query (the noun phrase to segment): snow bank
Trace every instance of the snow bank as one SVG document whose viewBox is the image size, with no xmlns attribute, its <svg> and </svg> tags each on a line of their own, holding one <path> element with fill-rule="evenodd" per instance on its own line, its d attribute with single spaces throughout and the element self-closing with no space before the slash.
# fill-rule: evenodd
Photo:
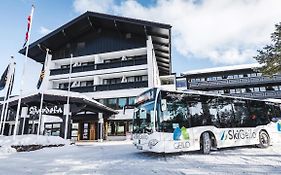
<svg viewBox="0 0 281 175">
<path fill-rule="evenodd" d="M 11 147 L 20 146 L 39 145 L 43 146 L 58 145 L 69 145 L 70 143 L 70 141 L 69 141 L 57 136 L 53 136 L 31 135 L 18 135 L 14 138 L 16 139 L 13 139 L 13 136 L 0 136 L 0 153 L 8 153 L 15 152 L 15 149 Z"/>
</svg>

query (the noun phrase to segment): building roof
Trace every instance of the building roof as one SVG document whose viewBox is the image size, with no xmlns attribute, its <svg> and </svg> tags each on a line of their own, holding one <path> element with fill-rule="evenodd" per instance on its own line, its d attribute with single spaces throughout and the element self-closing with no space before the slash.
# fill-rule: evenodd
<svg viewBox="0 0 281 175">
<path fill-rule="evenodd" d="M 45 58 L 44 57 L 45 51 L 41 49 L 45 47 L 51 49 L 49 50 L 54 50 L 61 47 L 64 44 L 71 40 L 76 39 L 83 34 L 89 32 L 94 29 L 99 27 L 103 27 L 116 30 L 123 32 L 134 33 L 145 37 L 149 35 L 153 38 L 152 39 L 159 69 L 163 72 L 171 73 L 171 26 L 167 24 L 153 22 L 123 17 L 93 12 L 87 12 L 85 13 L 67 23 L 50 33 L 36 41 L 30 44 L 29 48 L 28 57 L 29 57 L 38 62 L 43 63 Z M 21 54 L 25 54 L 25 48 L 19 51 Z"/>
<path fill-rule="evenodd" d="M 49 104 L 56 105 L 61 105 L 66 104 L 67 98 L 69 95 L 70 99 L 70 104 L 76 104 L 81 111 L 81 109 L 93 112 L 100 112 L 105 113 L 110 115 L 115 114 L 119 113 L 118 112 L 84 95 L 80 93 L 75 92 L 71 92 L 60 90 L 47 90 L 45 91 L 40 91 L 22 96 L 22 106 L 32 106 L 37 105 L 37 107 L 40 103 L 41 96 L 42 92 L 43 92 L 44 102 Z M 11 97 L 9 100 L 9 107 L 14 108 L 16 108 L 19 98 L 19 96 L 14 96 L 16 97 Z M 0 102 L 1 107 L 3 102 Z"/>
<path fill-rule="evenodd" d="M 199 74 L 203 74 L 219 72 L 232 71 L 237 70 L 248 69 L 252 69 L 261 67 L 262 65 L 258 63 L 254 63 L 252 64 L 248 64 L 236 65 L 230 66 L 218 67 L 203 69 L 194 70 L 188 71 L 181 73 L 182 76 L 194 75 Z"/>
</svg>

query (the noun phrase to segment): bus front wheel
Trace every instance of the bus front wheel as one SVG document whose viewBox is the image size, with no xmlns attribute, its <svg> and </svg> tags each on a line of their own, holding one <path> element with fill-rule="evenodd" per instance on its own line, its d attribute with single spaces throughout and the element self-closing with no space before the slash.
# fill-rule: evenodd
<svg viewBox="0 0 281 175">
<path fill-rule="evenodd" d="M 263 131 L 262 130 L 259 134 L 259 143 L 258 147 L 263 148 L 267 148 L 270 144 L 270 138 L 267 132 Z"/>
<path fill-rule="evenodd" d="M 200 146 L 201 148 L 201 152 L 204 154 L 209 154 L 211 150 L 211 141 L 210 134 L 208 132 L 204 132 L 201 137 L 201 142 Z"/>
</svg>

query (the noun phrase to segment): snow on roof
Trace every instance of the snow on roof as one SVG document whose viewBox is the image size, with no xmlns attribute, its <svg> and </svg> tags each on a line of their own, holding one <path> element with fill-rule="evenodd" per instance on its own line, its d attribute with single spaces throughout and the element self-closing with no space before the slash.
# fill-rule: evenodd
<svg viewBox="0 0 281 175">
<path fill-rule="evenodd" d="M 236 65 L 220 67 L 208 68 L 204 69 L 200 69 L 188 71 L 181 73 L 182 76 L 188 75 L 199 74 L 206 73 L 219 72 L 235 70 L 245 69 L 254 68 L 258 68 L 262 66 L 262 65 L 258 63 L 254 63 L 252 64 L 248 64 Z"/>
<path fill-rule="evenodd" d="M 23 95 L 22 98 L 25 98 L 33 96 L 39 94 L 43 93 L 45 95 L 58 96 L 65 97 L 70 96 L 72 98 L 78 98 L 83 99 L 100 107 L 101 108 L 105 109 L 112 112 L 116 114 L 118 112 L 98 102 L 97 101 L 90 98 L 83 94 L 76 92 L 70 92 L 62 90 L 48 90 L 42 91 L 43 90 L 35 92 L 25 95 Z M 15 101 L 19 99 L 19 96 L 16 96 L 9 99 L 9 102 Z M 1 101 L 0 103 L 1 105 Z"/>
</svg>

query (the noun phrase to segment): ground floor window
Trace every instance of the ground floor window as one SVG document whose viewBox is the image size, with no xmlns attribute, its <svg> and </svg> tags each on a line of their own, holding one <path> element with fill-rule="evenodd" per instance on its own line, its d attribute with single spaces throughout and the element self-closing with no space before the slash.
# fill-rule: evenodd
<svg viewBox="0 0 281 175">
<path fill-rule="evenodd" d="M 72 123 L 71 136 L 71 140 L 77 141 L 78 139 L 78 135 L 79 123 Z"/>
<path fill-rule="evenodd" d="M 109 136 L 126 136 L 126 134 L 132 131 L 132 121 L 109 121 L 108 124 L 108 131 L 107 131 Z"/>
<path fill-rule="evenodd" d="M 61 123 L 45 123 L 45 128 L 44 133 L 45 135 L 60 136 L 61 128 Z"/>
</svg>

